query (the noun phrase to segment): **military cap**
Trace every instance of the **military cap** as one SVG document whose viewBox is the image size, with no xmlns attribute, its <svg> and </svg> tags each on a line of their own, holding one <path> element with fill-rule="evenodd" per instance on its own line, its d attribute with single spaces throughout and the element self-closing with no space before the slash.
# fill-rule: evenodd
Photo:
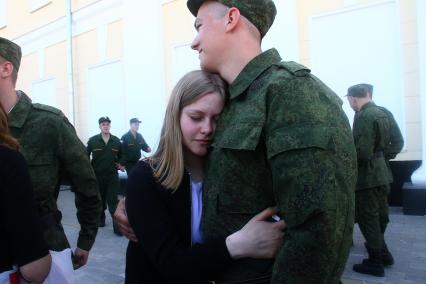
<svg viewBox="0 0 426 284">
<path fill-rule="evenodd" d="M 104 116 L 100 118 L 99 119 L 98 121 L 100 125 L 102 123 L 105 122 L 109 122 L 110 124 L 111 121 L 109 117 L 108 116 Z"/>
<path fill-rule="evenodd" d="M 243 16 L 247 18 L 260 32 L 262 39 L 273 24 L 277 11 L 273 0 L 214 0 L 216 1 L 225 5 L 225 6 L 237 8 Z M 191 13 L 196 17 L 199 9 L 206 0 L 187 0 L 187 6 Z"/>
<path fill-rule="evenodd" d="M 133 118 L 131 119 L 130 120 L 130 124 L 135 123 L 141 123 L 141 121 L 137 118 Z"/>
<path fill-rule="evenodd" d="M 348 88 L 348 92 L 346 96 L 359 97 L 367 97 L 369 92 L 371 95 L 372 89 L 373 91 L 373 86 L 369 84 L 356 84 L 358 85 L 354 85 Z"/>
<path fill-rule="evenodd" d="M 11 62 L 17 72 L 19 70 L 22 54 L 20 46 L 5 38 L 1 37 L 0 38 L 0 56 L 6 60 Z"/>
</svg>

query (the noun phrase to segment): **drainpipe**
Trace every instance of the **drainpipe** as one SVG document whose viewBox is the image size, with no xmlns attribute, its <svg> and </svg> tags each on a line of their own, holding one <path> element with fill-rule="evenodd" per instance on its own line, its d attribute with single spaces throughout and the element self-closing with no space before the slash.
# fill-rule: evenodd
<svg viewBox="0 0 426 284">
<path fill-rule="evenodd" d="M 420 168 L 416 171 L 415 171 L 411 177 L 413 184 L 421 187 L 426 189 L 426 56 L 424 52 L 426 45 L 426 2 L 423 0 L 417 0 L 416 4 L 417 18 L 417 28 L 418 44 L 419 66 L 419 75 L 420 93 L 421 115 L 422 141 L 422 164 Z"/>
<path fill-rule="evenodd" d="M 74 91 L 73 60 L 73 54 L 72 41 L 73 37 L 72 32 L 72 21 L 71 0 L 66 0 L 66 17 L 67 39 L 67 70 L 68 92 L 68 103 L 69 107 L 68 118 L 71 123 L 75 126 L 75 95 Z"/>
</svg>

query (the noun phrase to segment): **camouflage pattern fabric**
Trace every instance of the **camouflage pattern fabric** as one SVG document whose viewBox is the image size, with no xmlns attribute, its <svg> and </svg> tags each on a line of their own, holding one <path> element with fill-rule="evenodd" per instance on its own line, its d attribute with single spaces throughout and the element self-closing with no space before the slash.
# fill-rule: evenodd
<svg viewBox="0 0 426 284">
<path fill-rule="evenodd" d="M 384 242 L 384 235 L 387 225 L 389 222 L 389 213 L 387 197 L 389 193 L 389 185 L 388 184 L 377 187 L 356 191 L 356 220 L 358 223 L 361 231 L 367 243 L 368 247 L 374 250 L 381 250 Z"/>
<path fill-rule="evenodd" d="M 380 106 L 376 106 L 385 113 L 388 119 L 390 130 L 389 129 L 390 135 L 390 142 L 387 146 L 386 145 L 384 150 L 385 158 L 388 161 L 395 158 L 397 154 L 401 152 L 402 149 L 404 144 L 404 140 L 399 127 L 393 115 L 389 110 L 384 107 Z"/>
<path fill-rule="evenodd" d="M 39 215 L 43 216 L 57 211 L 56 197 L 62 177 L 66 176 L 72 184 L 75 195 L 75 202 L 77 209 L 77 217 L 81 227 L 78 240 L 77 247 L 86 250 L 90 250 L 94 242 L 97 233 L 99 218 L 101 211 L 101 202 L 95 175 L 85 152 L 85 148 L 77 136 L 75 130 L 61 111 L 55 108 L 40 104 L 32 104 L 31 99 L 24 93 L 18 90 L 19 100 L 9 115 L 9 125 L 11 134 L 18 139 L 22 147 L 22 152 L 28 164 L 32 182 Z M 59 251 L 70 246 L 60 223 L 44 232 L 49 249 Z"/>
<path fill-rule="evenodd" d="M 393 180 L 392 176 L 389 171 L 385 158 L 385 149 L 390 143 L 390 128 L 388 119 L 385 113 L 372 102 L 369 102 L 362 107 L 360 111 L 356 112 L 353 125 L 353 134 L 356 147 L 358 163 L 358 169 L 357 190 L 379 186 L 391 183 Z"/>
<path fill-rule="evenodd" d="M 254 58 L 243 70 L 229 87 L 230 98 L 221 115 L 207 163 L 203 197 L 203 209 L 202 228 L 206 240 L 229 234 L 239 229 L 252 217 L 266 207 L 276 205 L 287 225 L 283 246 L 280 250 L 275 261 L 250 259 L 238 260 L 224 274 L 223 280 L 239 280 L 253 278 L 272 272 L 272 283 L 338 283 L 348 257 L 352 236 L 354 216 L 354 193 L 356 178 L 356 153 L 348 120 L 342 109 L 342 101 L 305 67 L 293 62 L 282 62 L 276 49 L 271 49 Z"/>
<path fill-rule="evenodd" d="M 225 5 L 225 6 L 238 8 L 241 14 L 245 17 L 258 29 L 260 33 L 262 38 L 263 38 L 273 24 L 277 11 L 274 2 L 271 0 L 216 0 L 216 1 Z M 196 17 L 199 9 L 206 0 L 187 0 L 187 6 L 192 14 Z"/>
<path fill-rule="evenodd" d="M 11 62 L 16 70 L 17 71 L 19 70 L 22 54 L 20 46 L 9 40 L 5 38 L 1 37 L 0 38 L 0 57 L 4 58 L 6 60 Z"/>
</svg>

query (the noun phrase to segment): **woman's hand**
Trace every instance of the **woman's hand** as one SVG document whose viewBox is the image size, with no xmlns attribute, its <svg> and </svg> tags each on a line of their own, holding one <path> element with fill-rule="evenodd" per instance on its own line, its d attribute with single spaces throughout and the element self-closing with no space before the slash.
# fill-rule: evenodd
<svg viewBox="0 0 426 284">
<path fill-rule="evenodd" d="M 255 216 L 240 230 L 234 233 L 226 238 L 226 244 L 229 252 L 232 258 L 235 259 L 247 257 L 254 258 L 274 258 L 282 244 L 284 234 L 283 230 L 285 229 L 286 225 L 284 221 L 273 222 L 265 221 L 266 220 L 279 211 L 276 207 L 270 207 Z"/>
</svg>

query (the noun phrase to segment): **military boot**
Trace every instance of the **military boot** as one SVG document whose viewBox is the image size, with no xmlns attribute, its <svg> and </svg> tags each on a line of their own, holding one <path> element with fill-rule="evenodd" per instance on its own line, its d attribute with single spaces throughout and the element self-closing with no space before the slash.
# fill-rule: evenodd
<svg viewBox="0 0 426 284">
<path fill-rule="evenodd" d="M 394 259 L 385 242 L 383 243 L 382 254 L 382 259 L 383 263 L 385 266 L 389 266 L 394 264 Z"/>
<path fill-rule="evenodd" d="M 368 259 L 363 260 L 363 262 L 359 264 L 355 264 L 353 267 L 353 270 L 359 273 L 372 275 L 374 276 L 383 277 L 384 275 L 384 267 L 381 254 L 382 254 L 382 252 L 379 248 L 379 250 L 368 249 L 369 257 Z"/>
<path fill-rule="evenodd" d="M 387 246 L 386 243 L 383 243 L 382 253 L 381 253 L 383 265 L 385 266 L 389 266 L 394 264 L 394 259 L 390 251 L 389 251 Z M 368 252 L 370 251 L 369 247 L 368 247 L 367 243 L 364 243 L 365 246 Z M 363 262 L 366 261 L 368 261 L 368 259 L 364 259 Z"/>
</svg>

